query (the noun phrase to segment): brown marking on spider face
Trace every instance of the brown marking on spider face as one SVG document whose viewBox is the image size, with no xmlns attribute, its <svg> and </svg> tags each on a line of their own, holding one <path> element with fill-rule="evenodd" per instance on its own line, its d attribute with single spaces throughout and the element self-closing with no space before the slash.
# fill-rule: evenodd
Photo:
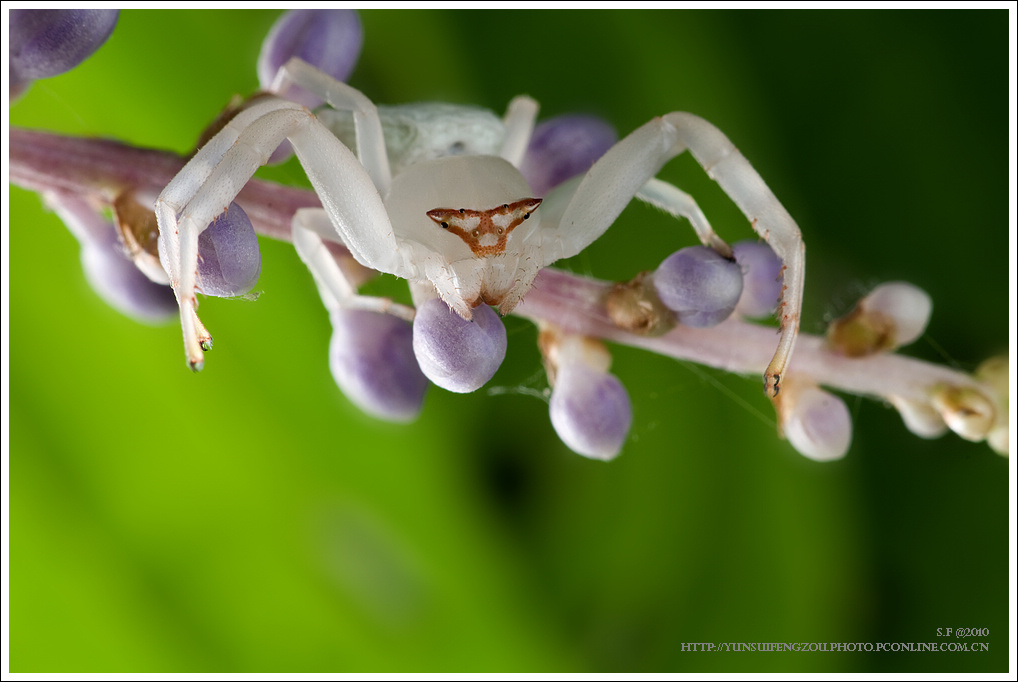
<svg viewBox="0 0 1018 682">
<path fill-rule="evenodd" d="M 487 210 L 437 208 L 427 212 L 428 217 L 445 230 L 460 237 L 470 248 L 475 256 L 482 257 L 499 254 L 504 251 L 510 232 L 529 218 L 542 202 L 541 198 L 527 198 Z"/>
</svg>

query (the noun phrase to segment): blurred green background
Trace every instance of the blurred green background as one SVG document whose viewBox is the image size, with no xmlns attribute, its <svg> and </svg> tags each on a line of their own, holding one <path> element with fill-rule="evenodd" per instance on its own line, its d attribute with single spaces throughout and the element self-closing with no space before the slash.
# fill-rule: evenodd
<svg viewBox="0 0 1018 682">
<path fill-rule="evenodd" d="M 144 328 L 106 307 L 83 281 L 76 242 L 32 193 L 10 189 L 10 665 L 12 671 L 1005 671 L 1008 664 L 1008 460 L 951 435 L 925 442 L 906 431 L 893 409 L 847 396 L 855 424 L 854 443 L 844 461 L 821 465 L 803 458 L 778 438 L 758 377 L 737 377 L 625 348 L 614 349 L 614 370 L 631 392 L 635 423 L 622 455 L 612 464 L 584 460 L 558 442 L 537 392 L 545 387 L 532 324 L 509 318 L 510 354 L 488 390 L 462 397 L 431 388 L 422 416 L 411 426 L 391 426 L 360 415 L 338 391 L 326 368 L 330 325 L 307 272 L 287 245 L 265 241 L 258 301 L 205 300 L 201 312 L 217 343 L 199 376 L 185 370 L 179 327 Z M 931 292 L 935 311 L 927 335 L 906 352 L 967 370 L 1006 347 L 1008 336 L 1008 16 L 1006 12 L 365 12 L 365 49 L 351 82 L 379 103 L 444 99 L 502 110 L 513 95 L 526 92 L 542 103 L 542 116 L 581 111 L 603 115 L 624 135 L 656 114 L 686 109 L 713 121 L 740 147 L 799 223 L 809 250 L 803 330 L 816 333 L 877 282 L 903 278 Z M 124 11 L 111 40 L 78 70 L 37 84 L 10 111 L 11 124 L 185 151 L 232 94 L 256 89 L 255 59 L 276 12 Z M 690 228 L 635 205 L 603 239 L 565 266 L 606 278 L 627 278 L 695 239 Z M 990 628 L 985 653 L 689 653 L 683 642 L 944 642 L 936 628 Z M 750 236 L 742 216 L 689 158 L 679 158 L 662 175 L 693 193 L 724 237 Z M 272 176 L 301 184 L 299 166 L 288 165 Z"/>
</svg>

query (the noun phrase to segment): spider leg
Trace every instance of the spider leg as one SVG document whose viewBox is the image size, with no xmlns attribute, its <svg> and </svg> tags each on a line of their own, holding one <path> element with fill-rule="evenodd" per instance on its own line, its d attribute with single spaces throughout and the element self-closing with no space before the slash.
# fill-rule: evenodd
<svg viewBox="0 0 1018 682">
<path fill-rule="evenodd" d="M 412 322 L 415 313 L 414 308 L 398 304 L 385 298 L 357 294 L 357 284 L 340 264 L 324 242 L 323 238 L 337 242 L 335 230 L 327 213 L 321 209 L 299 209 L 292 220 L 294 246 L 299 256 L 311 272 L 326 308 L 331 312 L 340 309 L 358 309 L 391 314 Z"/>
<path fill-rule="evenodd" d="M 286 109 L 298 112 L 304 109 L 301 105 L 284 100 L 273 98 L 260 101 L 242 110 L 233 118 L 210 140 L 195 154 L 185 167 L 164 189 L 159 198 L 163 202 L 179 208 L 206 182 L 212 172 L 246 129 L 254 122 L 269 112 Z"/>
<path fill-rule="evenodd" d="M 562 215 L 559 227 L 550 237 L 562 245 L 546 251 L 545 265 L 550 263 L 549 257 L 568 257 L 579 252 L 606 231 L 634 196 L 641 195 L 652 203 L 671 201 L 673 206 L 682 204 L 681 196 L 665 189 L 665 183 L 648 183 L 670 159 L 688 149 L 712 179 L 716 180 L 747 218 L 756 232 L 767 241 L 784 263 L 784 286 L 779 316 L 781 327 L 777 349 L 765 372 L 765 391 L 776 399 L 798 333 L 805 265 L 805 249 L 798 226 L 745 158 L 720 130 L 699 117 L 687 113 L 675 112 L 652 120 L 613 146 L 586 174 Z M 701 239 L 711 243 L 713 232 L 700 232 Z"/>
<path fill-rule="evenodd" d="M 525 249 L 518 262 L 516 275 L 517 279 L 516 283 L 505 295 L 499 306 L 499 313 L 506 316 L 522 301 L 524 296 L 533 286 L 535 280 L 541 269 L 541 255 L 537 249 Z"/>
<path fill-rule="evenodd" d="M 528 148 L 539 108 L 538 102 L 527 96 L 523 95 L 515 97 L 510 103 L 503 119 L 505 127 L 505 137 L 499 155 L 518 168 L 521 163 Z"/>
<path fill-rule="evenodd" d="M 670 214 L 677 218 L 684 218 L 689 221 L 702 244 L 709 246 L 726 256 L 731 257 L 731 247 L 717 235 L 693 197 L 667 182 L 652 177 L 636 192 L 636 198 Z M 562 218 L 583 178 L 582 174 L 557 186 L 550 191 L 541 207 L 543 227 L 558 229 Z M 551 244 L 546 243 L 543 248 L 546 254 L 550 253 Z"/>
<path fill-rule="evenodd" d="M 405 277 L 412 273 L 404 264 L 380 197 L 374 184 L 354 155 L 304 107 L 278 98 L 270 98 L 243 111 L 195 155 L 160 195 L 155 206 L 160 229 L 159 246 L 161 261 L 179 302 L 187 359 L 193 369 L 201 369 L 204 349 L 212 339 L 201 325 L 196 313 L 195 285 L 198 255 L 197 246 L 198 236 L 228 205 L 283 139 L 289 139 L 311 182 L 318 193 L 340 238 L 357 260 L 368 267 Z"/>
<path fill-rule="evenodd" d="M 638 191 L 635 197 L 668 213 L 677 218 L 686 218 L 691 224 L 702 244 L 713 248 L 723 255 L 730 258 L 732 254 L 730 246 L 716 234 L 693 197 L 671 184 L 653 177 Z"/>
<path fill-rule="evenodd" d="M 290 84 L 296 84 L 323 100 L 333 108 L 352 112 L 356 136 L 357 156 L 382 196 L 387 195 L 391 181 L 391 175 L 381 123 L 376 105 L 358 90 L 335 79 L 296 57 L 291 59 L 279 69 L 271 88 L 274 93 L 284 92 Z"/>
</svg>

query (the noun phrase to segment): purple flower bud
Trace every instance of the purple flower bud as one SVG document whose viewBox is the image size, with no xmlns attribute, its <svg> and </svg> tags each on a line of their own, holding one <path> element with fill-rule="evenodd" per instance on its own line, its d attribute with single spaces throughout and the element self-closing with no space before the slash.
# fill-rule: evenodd
<svg viewBox="0 0 1018 682">
<path fill-rule="evenodd" d="M 207 295 L 219 297 L 241 296 L 251 290 L 260 276 L 261 260 L 257 237 L 249 218 L 238 204 L 232 202 L 227 211 L 214 221 L 199 237 L 199 255 L 198 282 L 200 290 Z"/>
<path fill-rule="evenodd" d="M 550 403 L 550 415 L 553 426 L 561 439 L 570 449 L 584 456 L 607 461 L 618 455 L 627 437 L 632 420 L 630 399 L 623 385 L 614 375 L 593 368 L 582 362 L 572 362 L 558 367 Z"/>
<path fill-rule="evenodd" d="M 473 309 L 473 319 L 469 321 L 463 319 L 440 299 L 431 299 L 418 307 L 413 326 L 413 348 L 422 371 L 436 385 L 453 392 L 468 393 L 478 389 L 490 380 L 504 359 L 507 343 L 505 327 L 498 315 L 488 306 L 482 305 Z"/>
<path fill-rule="evenodd" d="M 276 22 L 263 42 L 257 65 L 259 81 L 263 89 L 268 89 L 272 84 L 277 72 L 290 58 L 297 57 L 340 81 L 346 81 L 357 62 L 363 43 L 363 31 L 357 12 L 347 9 L 288 10 Z M 293 88 L 283 96 L 312 108 L 322 104 L 322 100 L 301 89 Z"/>
<path fill-rule="evenodd" d="M 138 321 L 153 324 L 162 323 L 178 314 L 176 299 L 169 285 L 155 283 L 139 270 L 124 251 L 112 222 L 99 214 L 89 202 L 78 196 L 69 194 L 47 193 L 46 200 L 81 245 L 81 261 L 86 280 L 105 302 L 119 312 Z"/>
<path fill-rule="evenodd" d="M 536 196 L 544 196 L 549 190 L 568 179 L 585 172 L 617 141 L 618 137 L 613 127 L 597 117 L 586 115 L 564 115 L 539 123 L 535 128 L 520 169 Z"/>
<path fill-rule="evenodd" d="M 655 273 L 653 279 L 656 291 L 663 304 L 675 312 L 680 323 L 688 326 L 701 328 L 715 326 L 729 317 L 734 310 L 742 292 L 743 282 L 741 270 L 738 264 L 721 256 L 712 249 L 702 246 L 694 246 L 679 250 L 664 260 Z"/>
<path fill-rule="evenodd" d="M 782 393 L 782 423 L 785 436 L 796 450 L 807 457 L 819 461 L 829 461 L 842 458 L 847 452 L 851 442 L 851 419 L 847 406 L 839 397 L 814 386 L 792 387 L 789 381 Z"/>
<path fill-rule="evenodd" d="M 360 310 L 337 310 L 332 313 L 333 334 L 330 344 L 330 367 L 333 377 L 347 398 L 365 412 L 380 419 L 396 422 L 410 422 L 419 414 L 428 384 L 414 356 L 411 324 L 392 315 Z"/>
<path fill-rule="evenodd" d="M 105 240 L 87 241 L 82 242 L 81 260 L 84 273 L 91 287 L 115 310 L 137 321 L 152 324 L 161 324 L 178 315 L 177 303 L 172 290 L 169 286 L 157 284 L 148 279 L 121 250 L 113 232 L 111 223 L 109 238 Z"/>
<path fill-rule="evenodd" d="M 781 294 L 782 284 L 782 261 L 766 243 L 750 240 L 738 242 L 732 245 L 733 254 L 742 271 L 743 279 L 743 289 L 736 308 L 741 315 L 752 318 L 763 317 L 772 313 L 775 309 Z"/>
<path fill-rule="evenodd" d="M 9 65 L 10 87 L 12 95 L 17 94 L 33 80 L 50 77 L 66 72 L 78 65 L 93 53 L 108 39 L 116 24 L 120 10 L 42 10 L 16 9 L 9 12 Z"/>
</svg>

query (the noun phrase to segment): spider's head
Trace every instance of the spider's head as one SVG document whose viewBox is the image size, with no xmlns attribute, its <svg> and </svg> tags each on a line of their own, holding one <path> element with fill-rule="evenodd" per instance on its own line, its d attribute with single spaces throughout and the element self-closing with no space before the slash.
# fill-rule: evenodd
<svg viewBox="0 0 1018 682">
<path fill-rule="evenodd" d="M 385 202 L 393 232 L 400 245 L 402 257 L 415 282 L 430 282 L 442 299 L 464 319 L 471 319 L 473 308 L 482 304 L 497 305 L 503 314 L 508 313 L 529 289 L 545 259 L 540 251 L 542 239 L 540 213 L 536 212 L 543 199 L 534 198 L 530 187 L 517 168 L 499 156 L 451 156 L 413 164 L 395 175 Z"/>
</svg>

